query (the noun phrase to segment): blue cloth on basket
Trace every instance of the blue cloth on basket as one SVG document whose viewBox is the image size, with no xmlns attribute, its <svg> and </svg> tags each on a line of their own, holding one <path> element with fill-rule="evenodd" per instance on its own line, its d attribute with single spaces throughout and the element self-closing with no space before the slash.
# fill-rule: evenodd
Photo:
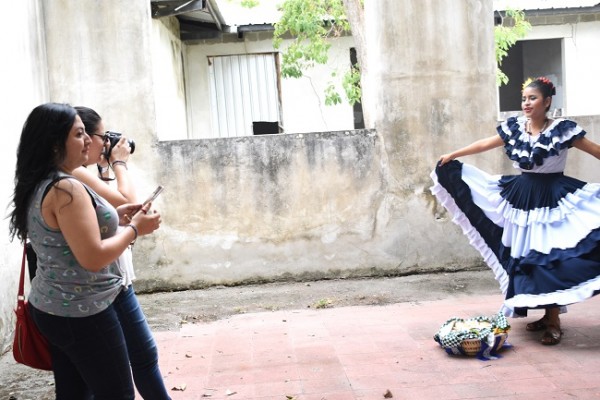
<svg viewBox="0 0 600 400">
<path fill-rule="evenodd" d="M 472 166 L 455 160 L 435 169 L 431 175 L 434 182 L 432 192 L 448 210 L 493 271 L 505 296 L 504 313 L 509 316 L 525 316 L 529 308 L 543 308 L 547 306 L 563 306 L 584 300 L 600 293 L 600 184 L 584 182 L 563 174 L 567 151 L 575 140 L 584 136 L 585 132 L 572 121 L 558 118 L 539 137 L 533 138 L 524 132 L 524 119 L 511 118 L 497 128 L 504 141 L 506 153 L 522 173 L 518 175 L 490 175 Z"/>
</svg>

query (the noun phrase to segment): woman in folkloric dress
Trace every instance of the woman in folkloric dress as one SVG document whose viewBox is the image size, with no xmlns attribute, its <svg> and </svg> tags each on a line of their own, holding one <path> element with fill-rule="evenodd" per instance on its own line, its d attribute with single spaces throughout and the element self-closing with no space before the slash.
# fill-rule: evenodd
<svg viewBox="0 0 600 400">
<path fill-rule="evenodd" d="M 509 118 L 497 128 L 497 135 L 477 141 L 463 148 L 441 156 L 435 171 L 431 174 L 434 184 L 431 190 L 449 211 L 494 272 L 506 297 L 502 308 L 506 316 L 527 316 L 527 309 L 545 309 L 543 318 L 526 325 L 528 331 L 544 331 L 541 342 L 546 345 L 557 345 L 562 337 L 559 314 L 566 311 L 566 305 L 584 300 L 600 293 L 600 184 L 584 182 L 563 174 L 569 148 L 575 147 L 600 159 L 600 145 L 585 138 L 586 132 L 573 121 L 566 119 L 549 119 L 547 114 L 556 91 L 551 81 L 542 76 L 524 85 L 521 105 L 524 116 Z M 458 162 L 455 158 L 479 153 L 502 146 L 515 168 L 521 171 L 519 175 L 491 176 L 471 165 Z"/>
</svg>

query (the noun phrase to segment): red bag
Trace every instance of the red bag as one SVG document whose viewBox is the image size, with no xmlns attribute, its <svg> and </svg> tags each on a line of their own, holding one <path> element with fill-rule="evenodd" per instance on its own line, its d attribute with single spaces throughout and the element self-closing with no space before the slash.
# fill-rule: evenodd
<svg viewBox="0 0 600 400">
<path fill-rule="evenodd" d="M 51 357 L 48 343 L 44 336 L 40 333 L 30 315 L 29 308 L 24 296 L 24 277 L 26 253 L 26 248 L 24 244 L 23 258 L 18 293 L 18 300 L 15 312 L 17 319 L 14 339 L 13 344 L 13 354 L 15 361 L 33 368 L 45 370 L 52 370 Z"/>
</svg>

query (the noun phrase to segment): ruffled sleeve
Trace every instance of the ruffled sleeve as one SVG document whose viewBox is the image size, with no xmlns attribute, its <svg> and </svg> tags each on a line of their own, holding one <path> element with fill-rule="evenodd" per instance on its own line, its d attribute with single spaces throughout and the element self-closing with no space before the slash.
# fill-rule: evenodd
<svg viewBox="0 0 600 400">
<path fill-rule="evenodd" d="M 531 143 L 529 139 L 529 135 L 525 132 L 525 118 L 511 117 L 497 127 L 497 132 L 503 140 L 505 151 L 509 159 L 518 163 L 519 167 L 524 170 L 530 170 L 537 166 L 541 166 L 546 158 L 557 155 L 564 149 L 572 147 L 574 141 L 584 136 L 587 133 L 573 121 L 565 119 L 557 119 L 552 124 L 535 142 Z"/>
</svg>

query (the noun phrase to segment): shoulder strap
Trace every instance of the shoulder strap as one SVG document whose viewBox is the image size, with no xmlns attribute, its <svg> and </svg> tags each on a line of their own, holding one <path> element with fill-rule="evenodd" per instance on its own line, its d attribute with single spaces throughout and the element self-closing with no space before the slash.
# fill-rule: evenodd
<svg viewBox="0 0 600 400">
<path fill-rule="evenodd" d="M 20 278 L 19 283 L 17 300 L 24 300 L 24 279 L 25 271 L 26 249 L 26 245 L 24 241 L 23 248 L 23 254 L 22 261 Z"/>
<path fill-rule="evenodd" d="M 41 198 L 40 203 L 43 202 L 44 199 L 54 184 L 55 184 L 59 181 L 64 179 L 71 178 L 79 181 L 83 185 L 87 192 L 90 197 L 90 198 L 95 209 L 97 206 L 97 204 L 90 191 L 86 185 L 75 177 L 71 175 L 59 175 L 59 176 L 53 179 L 46 187 Z"/>
<path fill-rule="evenodd" d="M 52 180 L 46 187 L 44 191 L 41 199 L 40 202 L 42 202 L 48 193 L 50 189 L 54 186 L 54 184 L 63 179 L 69 178 L 71 176 L 65 175 L 60 175 Z"/>
</svg>

